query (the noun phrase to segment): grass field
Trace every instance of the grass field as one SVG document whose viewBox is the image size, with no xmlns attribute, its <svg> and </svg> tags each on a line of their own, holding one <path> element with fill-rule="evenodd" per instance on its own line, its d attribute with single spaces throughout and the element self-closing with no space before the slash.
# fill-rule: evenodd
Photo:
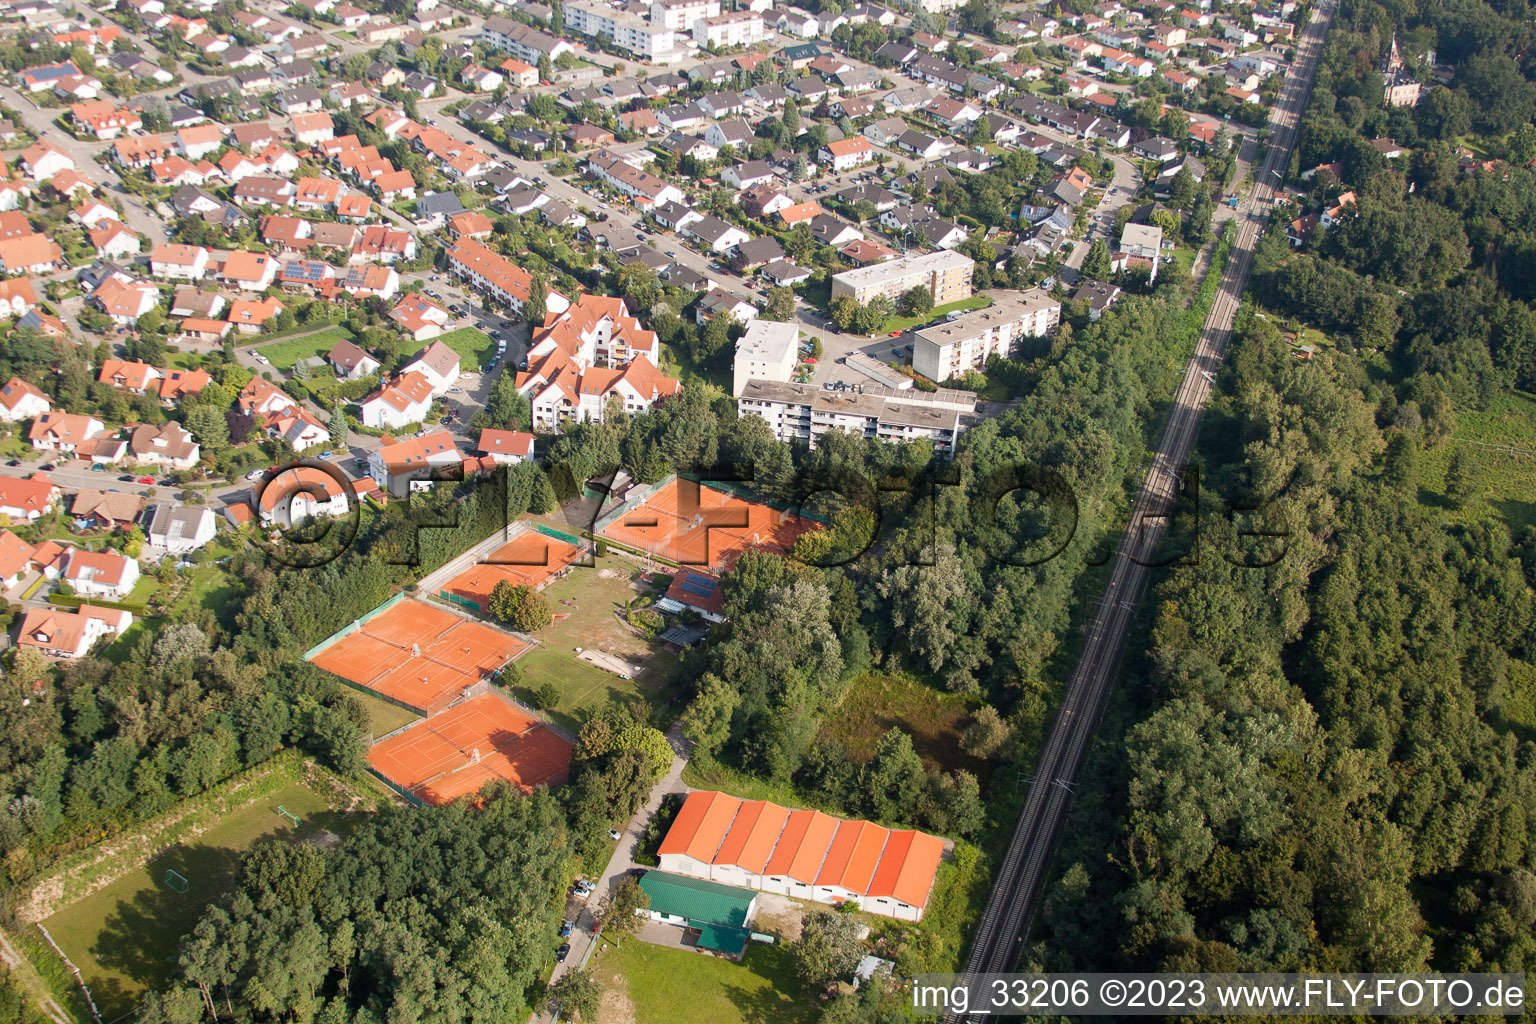
<svg viewBox="0 0 1536 1024">
<path fill-rule="evenodd" d="M 349 695 L 361 704 L 368 713 L 369 728 L 374 737 L 375 741 L 410 723 L 418 720 L 420 716 L 413 712 L 381 699 L 349 688 Z"/>
<path fill-rule="evenodd" d="M 935 307 L 929 313 L 922 315 L 896 315 L 889 318 L 884 328 L 886 333 L 899 330 L 904 331 L 952 312 L 984 308 L 992 303 L 986 295 L 975 295 L 968 299 Z"/>
<path fill-rule="evenodd" d="M 663 344 L 662 349 L 663 372 L 681 379 L 685 386 L 696 381 L 712 384 L 729 393 L 731 386 L 731 368 L 717 359 L 713 365 L 705 366 L 696 362 L 678 348 Z"/>
<path fill-rule="evenodd" d="M 1536 454 L 1519 454 L 1498 451 L 1484 445 L 1505 446 L 1536 453 L 1536 397 L 1516 392 L 1505 392 L 1495 396 L 1487 410 L 1457 410 L 1457 429 L 1450 442 L 1419 454 L 1420 500 L 1426 504 L 1440 507 L 1455 519 L 1471 522 L 1493 515 L 1501 519 L 1513 532 L 1536 523 Z M 1481 471 L 1480 491 L 1461 509 L 1452 508 L 1444 495 L 1446 469 L 1458 448 L 1467 451 Z"/>
<path fill-rule="evenodd" d="M 297 782 L 232 813 L 191 844 L 179 845 L 86 897 L 62 908 L 43 923 L 59 945 L 80 969 L 105 1018 L 111 1020 L 132 1009 L 139 991 L 162 984 L 173 970 L 180 940 L 195 924 L 205 908 L 232 883 L 241 852 L 263 837 L 310 838 L 326 828 L 340 831 L 339 819 L 321 794 Z M 167 869 L 175 869 L 190 882 L 187 893 L 177 893 L 164 882 Z M 280 804 L 305 821 L 298 831 L 276 812 Z"/>
<path fill-rule="evenodd" d="M 179 614 L 193 607 L 201 607 L 213 612 L 219 622 L 227 628 L 232 628 L 234 624 L 228 603 L 241 594 L 241 585 L 224 567 L 210 563 L 204 563 L 192 570 L 191 584 L 172 610 L 173 614 Z"/>
<path fill-rule="evenodd" d="M 343 326 L 336 325 L 310 333 L 258 346 L 257 350 L 279 370 L 289 370 L 300 360 L 327 353 L 340 341 L 352 339 L 352 333 Z"/>
<path fill-rule="evenodd" d="M 750 943 L 741 964 L 683 949 L 655 946 L 630 937 L 620 947 L 604 946 L 593 965 L 594 973 L 605 989 L 597 1020 L 609 1024 L 806 1024 L 819 1018 L 822 1004 L 804 994 L 788 952 L 783 947 Z"/>
<path fill-rule="evenodd" d="M 486 333 L 475 327 L 464 327 L 444 334 L 435 340 L 443 342 L 459 354 L 461 361 L 461 371 L 466 372 L 480 370 L 489 363 L 496 351 L 496 343 Z"/>
<path fill-rule="evenodd" d="M 559 724 L 576 730 L 591 711 L 612 697 L 641 696 L 660 710 L 672 695 L 678 661 L 660 642 L 644 640 L 619 617 L 626 600 L 636 594 L 630 578 L 631 566 L 614 556 L 604 560 L 615 568 L 607 577 L 595 569 L 579 568 L 541 592 L 557 614 L 568 614 L 536 634 L 542 645 L 516 661 L 521 687 L 530 688 L 549 682 L 561 690 L 561 700 L 550 712 Z M 574 648 L 602 650 L 640 663 L 645 667 L 637 677 L 627 680 L 575 658 Z M 564 600 L 576 601 L 574 605 L 560 603 Z"/>
<path fill-rule="evenodd" d="M 872 756 L 876 741 L 894 726 L 912 734 L 914 748 L 924 761 L 947 770 L 964 769 L 980 776 L 986 771 L 986 764 L 968 756 L 959 747 L 960 734 L 969 723 L 970 715 L 966 700 L 960 695 L 943 693 L 908 677 L 869 674 L 854 680 L 838 711 L 822 728 L 822 735 L 843 743 L 850 758 L 859 762 Z"/>
</svg>

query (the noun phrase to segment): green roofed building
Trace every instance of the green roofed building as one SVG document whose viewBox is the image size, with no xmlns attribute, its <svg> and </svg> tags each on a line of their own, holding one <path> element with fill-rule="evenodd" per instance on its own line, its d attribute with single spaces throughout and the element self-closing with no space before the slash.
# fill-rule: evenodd
<svg viewBox="0 0 1536 1024">
<path fill-rule="evenodd" d="M 749 925 L 759 893 L 704 880 L 652 870 L 641 878 L 640 885 L 650 898 L 649 916 L 654 920 L 679 926 L 696 934 L 696 942 L 699 947 L 738 957 L 744 950 L 750 934 Z"/>
</svg>

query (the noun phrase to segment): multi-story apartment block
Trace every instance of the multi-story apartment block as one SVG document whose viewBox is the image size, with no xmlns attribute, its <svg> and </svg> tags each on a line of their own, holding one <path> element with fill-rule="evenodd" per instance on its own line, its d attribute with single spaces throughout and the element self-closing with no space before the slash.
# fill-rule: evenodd
<svg viewBox="0 0 1536 1024">
<path fill-rule="evenodd" d="M 473 239 L 461 238 L 447 252 L 449 273 L 510 307 L 519 315 L 530 295 L 533 278 L 527 271 Z M 546 296 L 546 310 L 551 313 L 563 313 L 571 304 L 564 296 L 550 289 Z"/>
<path fill-rule="evenodd" d="M 976 421 L 976 394 L 946 388 L 930 393 L 865 384 L 859 392 L 827 391 L 815 385 L 750 379 L 737 397 L 738 416 L 757 415 L 764 419 L 779 441 L 809 444 L 828 430 L 848 430 L 860 436 L 893 443 L 929 439 L 940 458 L 952 458 L 959 435 Z"/>
<path fill-rule="evenodd" d="M 761 14 L 750 10 L 739 10 L 725 13 L 697 21 L 692 28 L 693 39 L 698 46 L 720 48 L 755 45 L 766 38 L 766 28 Z"/>
<path fill-rule="evenodd" d="M 519 60 L 536 67 L 541 58 L 547 57 L 552 61 L 563 53 L 574 52 L 575 48 L 568 42 L 519 22 L 503 17 L 494 16 L 485 19 L 478 39 L 493 48 L 507 52 Z"/>
<path fill-rule="evenodd" d="M 795 323 L 781 323 L 756 319 L 749 325 L 745 334 L 737 341 L 733 367 L 733 396 L 740 396 L 750 380 L 781 382 L 789 381 L 798 360 L 799 330 Z"/>
<path fill-rule="evenodd" d="M 723 12 L 720 0 L 656 0 L 650 5 L 651 23 L 680 32 L 691 32 L 697 22 L 706 18 L 717 17 Z"/>
<path fill-rule="evenodd" d="M 831 298 L 849 295 L 863 306 L 879 296 L 895 301 L 911 288 L 928 286 L 935 306 L 963 300 L 971 297 L 974 262 L 968 257 L 950 250 L 903 258 L 843 272 L 832 277 Z"/>
<path fill-rule="evenodd" d="M 1039 288 L 1018 293 L 1002 293 L 992 306 L 959 314 L 946 322 L 917 332 L 913 348 L 913 370 L 932 380 L 941 381 L 954 378 L 969 370 L 983 368 L 990 355 L 1017 356 L 1023 339 L 1043 337 L 1061 322 L 1061 303 Z"/>
<path fill-rule="evenodd" d="M 653 60 L 671 55 L 676 48 L 676 33 L 674 29 L 647 20 L 637 15 L 625 13 L 605 4 L 593 2 L 571 2 L 564 6 L 566 26 L 585 35 L 607 39 L 616 47 L 631 53 L 642 59 Z"/>
</svg>

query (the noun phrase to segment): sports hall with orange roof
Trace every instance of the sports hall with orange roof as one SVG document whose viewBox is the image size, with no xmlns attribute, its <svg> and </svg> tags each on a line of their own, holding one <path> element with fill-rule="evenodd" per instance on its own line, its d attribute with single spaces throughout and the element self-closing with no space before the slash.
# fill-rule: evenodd
<svg viewBox="0 0 1536 1024">
<path fill-rule="evenodd" d="M 789 810 L 767 801 L 743 801 L 718 791 L 694 791 L 688 797 L 658 849 L 661 870 L 720 883 L 834 904 L 851 903 L 866 911 L 906 920 L 920 920 L 929 900 L 946 844 L 942 838 L 913 830 L 891 830 L 868 821 L 840 819 L 814 810 Z"/>
</svg>

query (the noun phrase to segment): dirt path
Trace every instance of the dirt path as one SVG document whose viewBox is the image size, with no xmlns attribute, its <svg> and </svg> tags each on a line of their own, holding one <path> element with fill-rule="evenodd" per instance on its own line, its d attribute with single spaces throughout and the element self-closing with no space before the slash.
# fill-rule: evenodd
<svg viewBox="0 0 1536 1024">
<path fill-rule="evenodd" d="M 7 934 L 0 930 L 0 959 L 10 970 L 14 979 L 24 991 L 32 996 L 45 1016 L 58 1024 L 72 1024 L 72 1019 L 57 1002 L 31 963 L 15 948 Z"/>
<path fill-rule="evenodd" d="M 615 975 L 611 983 L 604 991 L 599 1004 L 597 1024 L 635 1024 L 635 1012 L 634 1005 L 627 993 L 627 980 L 621 975 Z"/>
</svg>

